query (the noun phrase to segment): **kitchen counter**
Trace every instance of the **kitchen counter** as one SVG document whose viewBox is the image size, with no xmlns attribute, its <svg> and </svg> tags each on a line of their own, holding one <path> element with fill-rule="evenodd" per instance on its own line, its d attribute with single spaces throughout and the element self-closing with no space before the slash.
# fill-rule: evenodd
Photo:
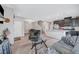
<svg viewBox="0 0 79 59">
<path fill-rule="evenodd" d="M 47 32 L 47 35 L 54 38 L 58 40 L 61 40 L 61 36 L 62 37 L 67 35 L 65 33 L 69 31 L 67 30 L 54 30 Z"/>
</svg>

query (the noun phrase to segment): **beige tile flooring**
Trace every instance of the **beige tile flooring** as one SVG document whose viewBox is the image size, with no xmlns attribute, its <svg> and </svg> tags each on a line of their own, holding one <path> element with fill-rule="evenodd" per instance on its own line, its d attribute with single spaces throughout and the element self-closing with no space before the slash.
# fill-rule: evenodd
<svg viewBox="0 0 79 59">
<path fill-rule="evenodd" d="M 14 45 L 12 45 L 12 53 L 15 54 L 34 54 L 35 53 L 34 49 L 31 49 L 32 45 L 32 43 L 29 39 L 28 41 L 28 36 L 24 36 L 26 37 L 21 37 L 21 40 L 15 41 Z M 38 50 L 38 54 L 41 54 L 45 52 L 43 52 L 44 50 L 47 51 L 47 48 L 43 45 L 45 44 L 40 44 L 38 45 L 37 46 Z M 56 39 L 51 39 L 47 38 L 46 41 L 47 39 L 46 43 L 48 47 L 49 47 L 55 43 L 56 41 Z"/>
</svg>

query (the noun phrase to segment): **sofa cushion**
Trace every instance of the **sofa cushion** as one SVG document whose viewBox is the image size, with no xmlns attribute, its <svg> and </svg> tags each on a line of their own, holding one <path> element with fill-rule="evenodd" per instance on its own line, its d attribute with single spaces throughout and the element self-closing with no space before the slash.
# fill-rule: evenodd
<svg viewBox="0 0 79 59">
<path fill-rule="evenodd" d="M 68 45 L 61 40 L 59 42 L 54 44 L 53 47 L 55 50 L 62 54 L 72 54 L 72 51 L 73 47 Z"/>
<path fill-rule="evenodd" d="M 70 45 L 74 47 L 76 43 L 77 39 L 79 35 L 79 31 L 68 31 L 70 32 L 66 32 L 66 36 L 65 43 Z"/>
<path fill-rule="evenodd" d="M 77 36 L 65 36 L 67 37 L 62 37 L 62 39 L 64 42 L 65 43 L 68 45 L 72 46 L 73 47 L 74 47 L 76 42 Z"/>
<path fill-rule="evenodd" d="M 73 53 L 78 54 L 79 54 L 79 44 L 77 44 L 72 50 Z"/>
<path fill-rule="evenodd" d="M 58 50 L 57 52 L 55 48 L 50 47 L 50 52 L 48 49 L 48 54 L 59 54 Z"/>
<path fill-rule="evenodd" d="M 79 35 L 78 38 L 73 49 L 72 50 L 73 53 L 78 54 L 79 54 Z"/>
</svg>

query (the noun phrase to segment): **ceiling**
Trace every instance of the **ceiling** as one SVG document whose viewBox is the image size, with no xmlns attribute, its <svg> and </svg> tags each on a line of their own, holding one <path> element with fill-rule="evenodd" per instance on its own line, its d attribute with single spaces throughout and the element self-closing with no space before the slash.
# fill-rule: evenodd
<svg viewBox="0 0 79 59">
<path fill-rule="evenodd" d="M 34 20 L 38 19 L 41 20 L 41 19 L 45 20 L 46 19 L 54 19 L 52 20 L 56 19 L 63 18 L 67 16 L 78 16 L 79 14 L 79 5 L 75 4 L 9 4 L 5 5 L 7 6 L 14 9 L 15 13 L 16 16 L 20 16 L 25 18 L 28 19 L 36 19 Z"/>
</svg>

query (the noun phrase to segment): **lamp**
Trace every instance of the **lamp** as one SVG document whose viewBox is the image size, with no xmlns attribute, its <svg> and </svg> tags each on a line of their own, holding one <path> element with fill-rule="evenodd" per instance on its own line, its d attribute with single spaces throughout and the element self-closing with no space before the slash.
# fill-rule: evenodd
<svg viewBox="0 0 79 59">
<path fill-rule="evenodd" d="M 9 23 L 10 21 L 10 19 L 8 18 L 3 18 L 5 19 L 4 22 Z"/>
<path fill-rule="evenodd" d="M 5 18 L 5 17 L 1 15 L 1 12 L 0 14 L 0 18 L 5 19 L 3 21 L 7 23 L 11 22 L 10 21 L 10 19 L 9 18 Z"/>
</svg>

